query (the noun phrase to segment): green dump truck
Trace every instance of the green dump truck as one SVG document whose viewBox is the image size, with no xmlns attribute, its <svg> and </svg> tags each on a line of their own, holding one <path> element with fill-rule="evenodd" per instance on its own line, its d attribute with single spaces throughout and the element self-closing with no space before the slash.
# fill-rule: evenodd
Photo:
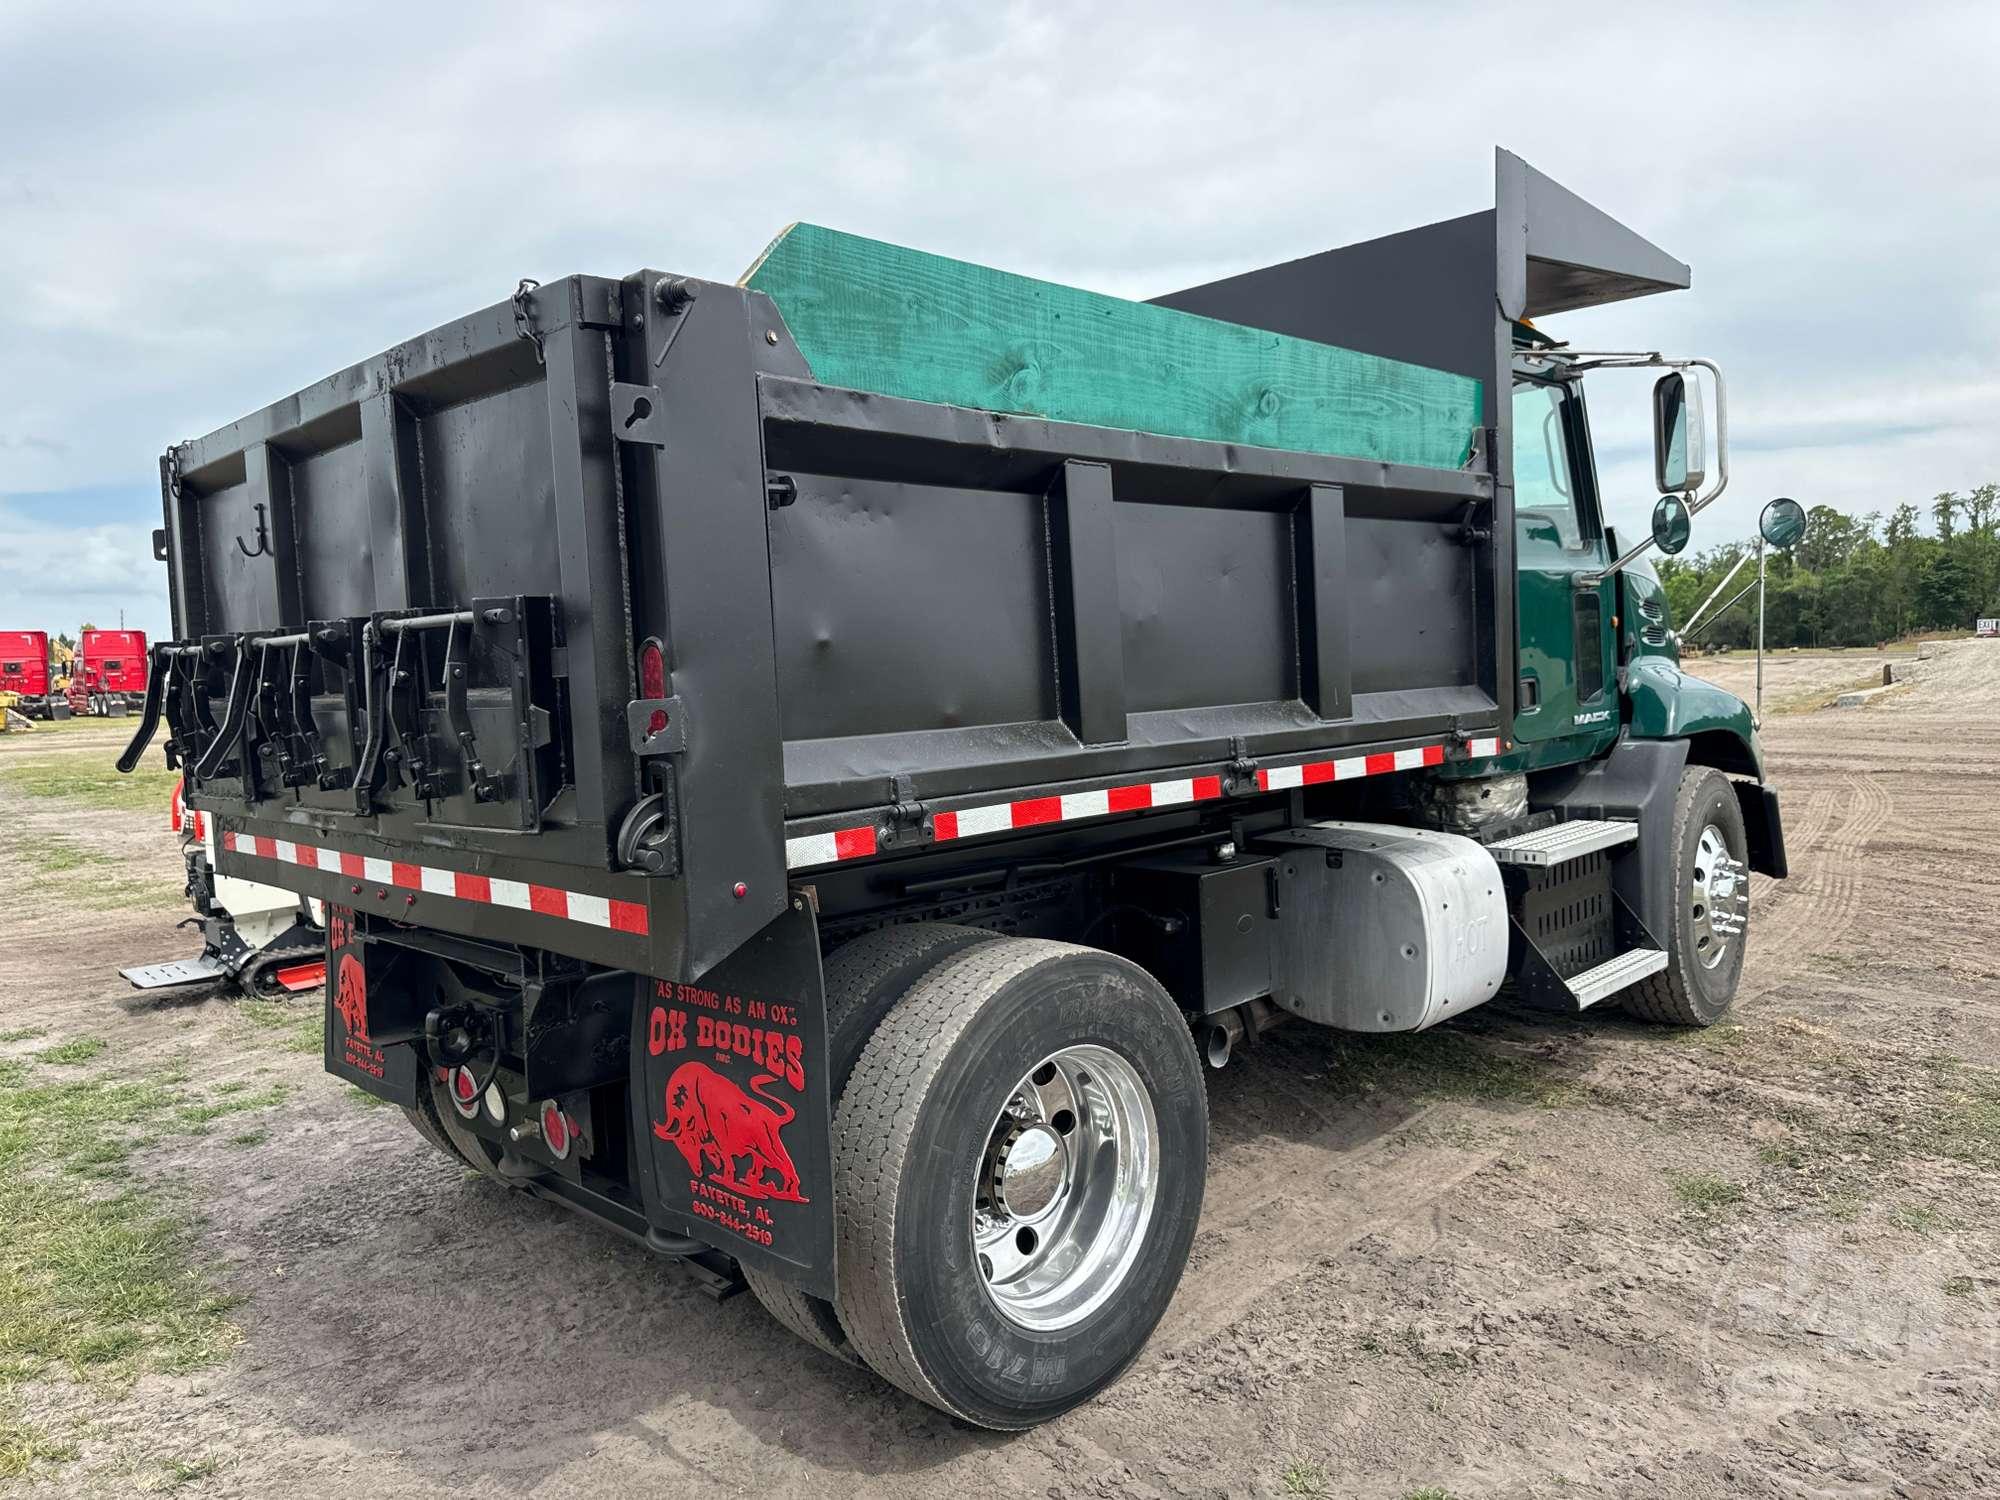
<svg viewBox="0 0 2000 1500">
<path fill-rule="evenodd" d="M 1748 939 L 1750 872 L 1786 873 L 1779 812 L 1745 705 L 1681 673 L 1660 590 L 1632 566 L 1648 545 L 1675 549 L 1727 480 L 1722 379 L 1701 361 L 1569 349 L 1535 319 L 1688 285 L 1687 267 L 1504 152 L 1492 209 L 1134 304 L 804 225 L 788 230 L 737 285 L 648 270 L 535 285 L 167 452 L 161 475 L 175 638 L 156 644 L 136 755 L 163 724 L 190 803 L 214 821 L 217 873 L 311 896 L 327 911 L 326 1066 L 403 1110 L 445 1157 L 674 1256 L 720 1291 L 747 1284 L 801 1338 L 971 1422 L 1004 1429 L 1044 1421 L 1103 1389 L 1139 1354 L 1178 1285 L 1199 1223 L 1208 1135 L 1204 1074 L 1281 1019 L 1372 1033 L 1429 1029 L 1501 993 L 1566 1012 L 1610 1004 L 1670 1025 L 1709 1025 L 1734 996 Z M 1658 502 L 1651 539 L 1624 548 L 1604 522 L 1583 384 L 1634 367 L 1654 373 Z"/>
</svg>

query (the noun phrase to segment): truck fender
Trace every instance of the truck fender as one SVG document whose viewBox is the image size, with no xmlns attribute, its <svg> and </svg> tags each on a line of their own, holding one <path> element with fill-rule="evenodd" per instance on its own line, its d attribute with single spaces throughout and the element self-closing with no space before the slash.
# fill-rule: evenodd
<svg viewBox="0 0 2000 1500">
<path fill-rule="evenodd" d="M 1627 732 L 1633 740 L 1682 740 L 1692 742 L 1691 762 L 1713 766 L 1729 774 L 1751 776 L 1761 783 L 1766 776 L 1750 707 L 1728 691 L 1682 672 L 1674 663 L 1662 657 L 1640 657 L 1627 664 L 1621 673 Z"/>
</svg>

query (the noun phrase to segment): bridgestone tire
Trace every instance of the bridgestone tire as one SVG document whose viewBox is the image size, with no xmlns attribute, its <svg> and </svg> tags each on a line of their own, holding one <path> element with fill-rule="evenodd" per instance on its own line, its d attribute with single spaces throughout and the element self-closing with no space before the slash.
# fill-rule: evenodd
<svg viewBox="0 0 2000 1500">
<path fill-rule="evenodd" d="M 903 1390 L 966 1421 L 994 1429 L 1023 1429 L 1057 1416 L 1108 1386 L 1136 1357 L 1165 1311 L 1184 1268 L 1203 1199 L 1208 1114 L 1200 1065 L 1187 1024 L 1159 984 L 1134 964 L 1097 950 L 1041 940 L 1005 939 L 973 946 L 944 961 L 913 986 L 868 1040 L 835 1114 L 835 1161 L 840 1322 L 867 1365 Z M 1132 1066 L 1150 1098 L 1156 1121 L 1159 1170 L 1150 1213 L 1125 1277 L 1103 1303 L 1068 1327 L 1034 1331 L 1004 1316 L 985 1286 L 971 1243 L 975 1182 L 995 1121 L 1019 1081 L 1042 1060 L 1072 1046 L 1108 1047 Z"/>
<path fill-rule="evenodd" d="M 1689 895 L 1694 864 L 1703 829 L 1712 823 L 1721 831 L 1732 858 L 1740 862 L 1747 860 L 1747 841 L 1740 805 L 1730 779 L 1715 769 L 1695 766 L 1684 770 L 1677 792 L 1673 819 L 1671 883 L 1673 914 L 1667 967 L 1630 988 L 1622 999 L 1623 1008 L 1636 1017 L 1663 1025 L 1707 1027 L 1722 1019 L 1738 989 L 1750 932 L 1748 925 L 1732 939 L 1726 957 L 1713 969 L 1703 967 L 1695 955 L 1694 915 Z"/>
<path fill-rule="evenodd" d="M 941 923 L 921 923 L 878 929 L 842 946 L 829 958 L 824 974 L 829 1042 L 830 1096 L 837 1107 L 847 1080 L 871 1032 L 911 985 L 939 962 L 973 944 L 997 939 L 997 935 L 981 929 Z M 863 1362 L 848 1342 L 833 1304 L 771 1274 L 745 1267 L 742 1274 L 761 1304 L 783 1326 L 815 1348 L 858 1367 Z"/>
</svg>

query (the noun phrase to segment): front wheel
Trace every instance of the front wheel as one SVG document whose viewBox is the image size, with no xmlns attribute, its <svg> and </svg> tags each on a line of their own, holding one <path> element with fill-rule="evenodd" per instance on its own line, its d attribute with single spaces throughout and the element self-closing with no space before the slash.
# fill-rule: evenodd
<svg viewBox="0 0 2000 1500">
<path fill-rule="evenodd" d="M 1163 1314 L 1184 1268 L 1203 1197 L 1208 1117 L 1200 1065 L 1186 1024 L 1166 992 L 1140 968 L 1104 952 L 1046 940 L 1008 939 L 978 943 L 938 964 L 909 990 L 867 1042 L 838 1107 L 835 1129 L 841 1325 L 868 1366 L 913 1395 L 978 1426 L 1016 1430 L 1050 1419 L 1102 1390 L 1135 1358 Z"/>
<path fill-rule="evenodd" d="M 1676 797 L 1672 836 L 1673 861 L 1670 876 L 1674 900 L 1667 967 L 1631 988 L 1623 1003 L 1628 1012 L 1661 1024 L 1708 1027 L 1721 1019 L 1732 1002 L 1740 982 L 1749 930 L 1749 875 L 1746 834 L 1740 805 L 1731 781 L 1718 770 L 1696 766 L 1684 770 Z"/>
</svg>

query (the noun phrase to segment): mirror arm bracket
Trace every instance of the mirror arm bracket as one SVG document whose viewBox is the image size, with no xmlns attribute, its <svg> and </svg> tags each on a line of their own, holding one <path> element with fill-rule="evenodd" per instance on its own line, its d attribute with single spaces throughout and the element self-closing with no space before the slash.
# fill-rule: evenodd
<svg viewBox="0 0 2000 1500">
<path fill-rule="evenodd" d="M 1690 518 L 1712 504 L 1726 489 L 1728 482 L 1728 440 L 1725 380 L 1717 364 L 1705 357 L 1670 359 L 1658 354 L 1580 352 L 1572 356 L 1580 369 L 1609 368 L 1703 368 L 1709 372 L 1715 385 L 1716 475 L 1713 487 L 1703 496 L 1686 496 Z M 1655 546 L 1649 536 L 1601 569 L 1575 575 L 1578 586 L 1595 586 L 1632 563 Z"/>
</svg>

